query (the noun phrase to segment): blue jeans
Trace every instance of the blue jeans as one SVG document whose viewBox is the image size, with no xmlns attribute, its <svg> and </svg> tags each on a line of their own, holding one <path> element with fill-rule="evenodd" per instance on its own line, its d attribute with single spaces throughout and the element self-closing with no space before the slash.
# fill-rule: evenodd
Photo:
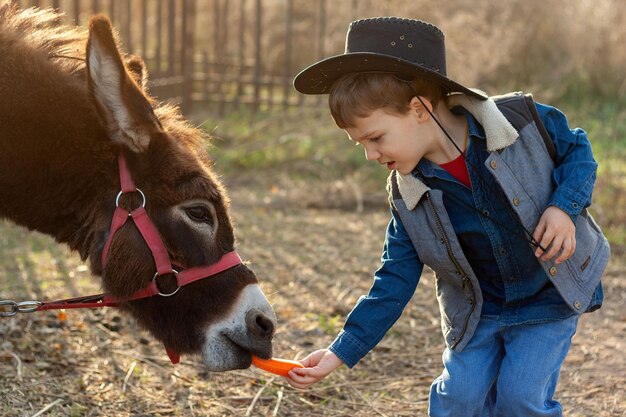
<svg viewBox="0 0 626 417">
<path fill-rule="evenodd" d="M 571 346 L 571 340 L 575 332 L 579 315 L 562 320 L 536 324 L 503 326 L 495 316 L 483 316 L 470 342 L 460 353 L 447 349 L 443 353 L 444 372 L 432 383 L 430 395 L 429 417 L 553 417 L 562 416 L 561 404 L 552 399 L 557 383 L 561 366 Z"/>
</svg>

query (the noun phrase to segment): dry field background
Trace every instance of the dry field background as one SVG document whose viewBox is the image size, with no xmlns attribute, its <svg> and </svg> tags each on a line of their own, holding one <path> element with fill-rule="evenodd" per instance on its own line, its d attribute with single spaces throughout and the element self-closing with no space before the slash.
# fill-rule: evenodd
<svg viewBox="0 0 626 417">
<path fill-rule="evenodd" d="M 185 357 L 178 367 L 170 364 L 160 345 L 114 309 L 69 311 L 64 322 L 53 312 L 30 314 L 0 321 L 0 416 L 407 416 L 426 415 L 429 384 L 441 370 L 440 355 L 443 347 L 431 273 L 426 273 L 406 311 L 379 346 L 352 370 L 343 368 L 307 391 L 297 391 L 280 379 L 255 369 L 221 373 L 206 372 L 197 358 Z M 241 255 L 251 262 L 276 310 L 279 320 L 275 349 L 276 356 L 289 358 L 302 356 L 331 342 L 355 300 L 369 288 L 372 272 L 377 265 L 388 213 L 384 194 L 374 195 L 361 213 L 349 185 L 341 182 L 316 184 L 278 180 L 264 186 L 241 177 L 230 182 L 233 212 Z M 564 404 L 565 416 L 584 417 L 626 416 L 624 397 L 626 361 L 623 338 L 626 327 L 626 266 L 614 259 L 605 276 L 606 303 L 599 312 L 583 316 L 571 352 L 564 365 L 557 396 Z M 79 258 L 45 236 L 0 222 L 0 293 L 17 299 L 66 297 L 98 291 L 98 287 Z"/>
</svg>

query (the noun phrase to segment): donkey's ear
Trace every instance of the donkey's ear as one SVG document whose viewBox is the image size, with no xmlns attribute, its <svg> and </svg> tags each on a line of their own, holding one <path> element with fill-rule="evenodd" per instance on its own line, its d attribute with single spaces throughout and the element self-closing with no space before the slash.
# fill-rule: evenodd
<svg viewBox="0 0 626 417">
<path fill-rule="evenodd" d="M 124 145 L 134 152 L 143 152 L 148 148 L 152 134 L 162 130 L 161 125 L 154 113 L 149 101 L 137 84 L 136 79 L 143 79 L 143 68 L 139 77 L 135 71 L 138 65 L 134 65 L 133 73 L 129 74 L 122 60 L 115 41 L 110 21 L 104 16 L 100 15 L 91 18 L 89 25 L 89 39 L 87 45 L 87 62 L 89 90 L 97 105 L 98 109 L 106 123 L 111 139 Z"/>
<path fill-rule="evenodd" d="M 124 58 L 124 64 L 127 70 L 139 87 L 145 92 L 147 87 L 148 77 L 147 70 L 145 66 L 144 62 L 141 57 L 131 54 L 127 54 Z"/>
</svg>

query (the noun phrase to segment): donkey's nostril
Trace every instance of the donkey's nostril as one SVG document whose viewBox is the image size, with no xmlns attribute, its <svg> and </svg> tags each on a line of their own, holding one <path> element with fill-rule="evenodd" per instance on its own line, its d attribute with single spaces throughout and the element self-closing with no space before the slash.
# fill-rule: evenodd
<svg viewBox="0 0 626 417">
<path fill-rule="evenodd" d="M 267 317 L 260 315 L 259 315 L 256 320 L 256 325 L 266 333 L 273 333 L 274 327 L 273 323 Z"/>
<path fill-rule="evenodd" d="M 246 316 L 246 323 L 248 330 L 254 335 L 258 337 L 265 338 L 273 336 L 275 328 L 274 321 L 262 312 L 256 309 L 248 312 Z"/>
</svg>

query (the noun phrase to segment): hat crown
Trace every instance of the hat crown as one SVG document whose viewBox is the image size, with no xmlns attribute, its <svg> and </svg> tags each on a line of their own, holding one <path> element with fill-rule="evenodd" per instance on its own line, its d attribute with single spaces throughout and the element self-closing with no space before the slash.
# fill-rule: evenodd
<svg viewBox="0 0 626 417">
<path fill-rule="evenodd" d="M 347 32 L 345 48 L 345 53 L 368 53 L 381 54 L 411 62 L 415 65 L 440 74 L 446 77 L 446 60 L 444 34 L 440 29 L 429 23 L 418 20 L 393 17 L 379 17 L 359 20 L 352 22 Z"/>
</svg>

